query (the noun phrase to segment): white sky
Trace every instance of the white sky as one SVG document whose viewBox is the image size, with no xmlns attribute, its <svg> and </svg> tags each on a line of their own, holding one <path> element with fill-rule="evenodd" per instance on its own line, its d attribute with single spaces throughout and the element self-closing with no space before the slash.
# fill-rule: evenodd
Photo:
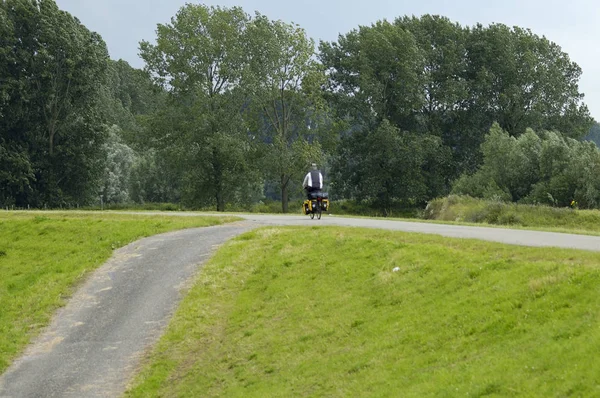
<svg viewBox="0 0 600 398">
<path fill-rule="evenodd" d="M 560 45 L 583 70 L 583 75 L 580 81 L 580 91 L 585 94 L 585 101 L 594 117 L 600 120 L 600 47 L 595 44 L 600 36 L 600 3 L 595 0 L 508 0 L 491 2 L 487 0 L 297 0 L 224 0 L 220 1 L 204 0 L 205 5 L 240 6 L 251 15 L 257 11 L 273 19 L 299 23 L 316 42 L 320 40 L 332 41 L 360 25 L 369 25 L 380 19 L 392 20 L 398 16 L 409 15 L 436 14 L 446 16 L 462 25 L 487 24 L 497 22 L 531 29 L 534 33 L 544 36 Z M 98 32 L 106 41 L 112 59 L 126 59 L 132 66 L 140 68 L 144 66 L 138 55 L 138 47 L 141 40 L 155 41 L 156 24 L 169 22 L 180 7 L 187 3 L 197 3 L 192 0 L 55 0 L 59 7 L 77 17 L 91 30 Z"/>
</svg>

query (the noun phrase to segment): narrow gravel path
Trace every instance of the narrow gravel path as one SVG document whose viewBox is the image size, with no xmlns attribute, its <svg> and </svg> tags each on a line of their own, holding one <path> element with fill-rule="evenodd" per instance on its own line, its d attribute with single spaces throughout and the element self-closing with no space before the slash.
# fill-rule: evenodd
<svg viewBox="0 0 600 398">
<path fill-rule="evenodd" d="M 121 395 L 135 370 L 144 351 L 157 340 L 180 299 L 182 291 L 203 262 L 225 241 L 253 227 L 248 223 L 186 230 L 163 234 L 140 240 L 116 251 L 113 257 L 93 274 L 71 299 L 67 305 L 57 313 L 49 327 L 0 378 L 0 397 L 30 398 L 51 397 L 117 397 Z"/>
<path fill-rule="evenodd" d="M 569 248 L 600 251 L 600 237 L 544 232 L 381 220 L 334 217 L 325 217 L 319 221 L 300 216 L 244 215 L 245 221 L 222 226 L 177 231 L 140 240 L 116 251 L 113 257 L 93 274 L 63 309 L 56 314 L 50 326 L 0 378 L 0 397 L 117 397 L 124 391 L 143 354 L 159 337 L 182 296 L 182 291 L 206 259 L 212 255 L 218 246 L 233 237 L 257 227 L 272 225 L 341 226 L 373 228 L 432 234 L 460 238 L 479 239 L 517 245 Z M 199 214 L 189 213 L 167 213 L 174 216 L 194 216 Z"/>
</svg>

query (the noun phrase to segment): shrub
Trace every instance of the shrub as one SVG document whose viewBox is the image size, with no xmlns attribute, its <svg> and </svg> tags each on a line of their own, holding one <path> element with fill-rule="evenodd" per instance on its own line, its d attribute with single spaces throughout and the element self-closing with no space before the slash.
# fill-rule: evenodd
<svg viewBox="0 0 600 398">
<path fill-rule="evenodd" d="M 491 129 L 482 146 L 484 160 L 482 166 L 473 174 L 464 174 L 453 183 L 452 193 L 486 199 L 527 203 L 544 203 L 563 207 L 568 206 L 574 199 L 583 208 L 594 208 L 600 206 L 600 150 L 592 143 L 579 141 L 563 137 L 559 132 L 545 132 L 535 133 L 531 129 L 517 138 L 511 136 L 496 124 Z"/>
</svg>

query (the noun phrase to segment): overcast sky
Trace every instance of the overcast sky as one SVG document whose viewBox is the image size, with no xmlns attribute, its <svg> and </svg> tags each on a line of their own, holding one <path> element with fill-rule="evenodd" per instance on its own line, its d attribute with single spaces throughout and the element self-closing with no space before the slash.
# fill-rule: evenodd
<svg viewBox="0 0 600 398">
<path fill-rule="evenodd" d="M 560 45 L 583 70 L 583 75 L 580 81 L 580 91 L 586 94 L 585 101 L 594 117 L 600 121 L 600 39 L 600 4 L 595 0 L 511 0 L 497 1 L 492 4 L 485 0 L 298 0 L 229 0 L 215 1 L 205 0 L 204 5 L 239 6 L 252 15 L 256 10 L 272 19 L 299 23 L 316 42 L 320 40 L 331 41 L 361 25 L 368 25 L 380 19 L 392 20 L 398 16 L 409 15 L 436 14 L 446 16 L 462 25 L 487 24 L 497 22 L 531 29 L 536 34 L 543 35 Z M 140 68 L 145 66 L 137 54 L 140 40 L 155 41 L 156 24 L 168 23 L 180 7 L 187 3 L 197 3 L 191 0 L 55 0 L 60 8 L 69 12 L 80 19 L 88 28 L 101 34 L 108 46 L 112 59 L 126 59 L 132 66 Z"/>
</svg>

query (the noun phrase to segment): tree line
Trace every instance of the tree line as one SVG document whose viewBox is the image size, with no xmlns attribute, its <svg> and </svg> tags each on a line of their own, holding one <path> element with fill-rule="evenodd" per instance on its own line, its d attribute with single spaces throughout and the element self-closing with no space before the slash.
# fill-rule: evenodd
<svg viewBox="0 0 600 398">
<path fill-rule="evenodd" d="M 156 39 L 139 43 L 145 70 L 134 69 L 124 61 L 111 61 L 103 40 L 50 0 L 0 0 L 0 205 L 57 207 L 64 204 L 174 202 L 191 207 L 213 207 L 220 211 L 233 207 L 247 207 L 265 198 L 280 199 L 284 213 L 290 200 L 301 197 L 301 180 L 309 164 L 316 161 L 324 170 L 332 198 L 354 199 L 386 211 L 395 206 L 422 206 L 429 200 L 457 190 L 483 196 L 481 187 L 494 186 L 486 191 L 508 200 L 530 199 L 533 186 L 537 202 L 551 193 L 552 177 L 538 170 L 529 178 L 513 177 L 530 187 L 514 193 L 492 177 L 489 164 L 498 149 L 489 143 L 502 132 L 515 142 L 536 134 L 540 141 L 554 135 L 568 146 L 587 135 L 593 123 L 578 87 L 581 70 L 558 45 L 525 29 L 498 24 L 464 27 L 442 16 L 404 17 L 359 27 L 333 41 L 316 44 L 300 26 L 270 19 L 259 13 L 251 15 L 238 7 L 228 8 L 189 4 L 181 8 L 169 23 L 157 25 Z M 519 145 L 510 145 L 514 164 L 531 164 L 532 152 L 518 152 Z M 472 189 L 464 186 L 475 179 L 481 183 Z M 596 207 L 597 199 L 584 202 Z"/>
</svg>

